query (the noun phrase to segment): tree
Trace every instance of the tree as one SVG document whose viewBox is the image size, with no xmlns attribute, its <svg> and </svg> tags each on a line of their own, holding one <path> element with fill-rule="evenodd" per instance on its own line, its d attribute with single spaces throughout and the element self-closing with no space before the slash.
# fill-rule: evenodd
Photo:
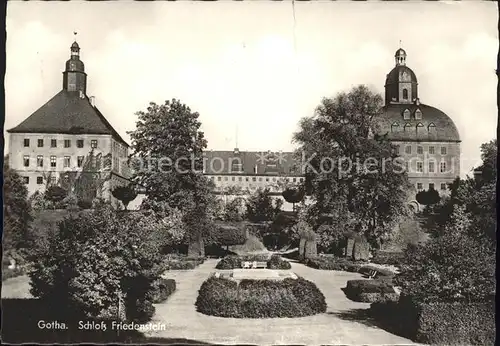
<svg viewBox="0 0 500 346">
<path fill-rule="evenodd" d="M 280 211 L 282 203 L 282 201 L 278 199 L 274 204 L 269 189 L 258 189 L 254 194 L 249 197 L 246 203 L 246 211 L 248 219 L 253 222 L 272 221 Z"/>
<path fill-rule="evenodd" d="M 433 188 L 428 189 L 430 190 L 423 190 L 418 192 L 416 196 L 416 199 L 418 203 L 422 204 L 427 206 L 439 203 L 439 202 L 441 198 L 438 191 Z"/>
<path fill-rule="evenodd" d="M 67 190 L 59 186 L 55 185 L 54 185 L 48 188 L 45 193 L 45 198 L 50 201 L 54 203 L 57 203 L 62 201 L 67 195 Z"/>
<path fill-rule="evenodd" d="M 283 198 L 289 203 L 292 203 L 293 207 L 293 211 L 295 211 L 295 204 L 301 202 L 305 196 L 305 189 L 299 187 L 297 188 L 286 188 L 282 193 Z"/>
<path fill-rule="evenodd" d="M 200 240 L 205 226 L 208 221 L 209 210 L 214 199 L 211 193 L 212 185 L 202 173 L 203 163 L 203 150 L 208 146 L 200 127 L 199 114 L 177 100 L 173 99 L 160 105 L 151 102 L 146 111 L 137 111 L 138 120 L 136 124 L 136 130 L 129 132 L 132 142 L 132 154 L 130 165 L 133 171 L 133 181 L 144 187 L 147 199 L 158 202 L 166 202 L 170 207 L 179 209 L 183 215 L 183 221 L 188 230 L 189 241 Z"/>
<path fill-rule="evenodd" d="M 314 116 L 302 119 L 300 123 L 300 130 L 294 134 L 294 141 L 300 145 L 299 152 L 303 154 L 302 170 L 306 177 L 306 185 L 311 194 L 313 205 L 311 210 L 318 226 L 320 218 L 326 215 L 331 217 L 333 223 L 342 225 L 347 217 L 353 220 L 341 231 L 350 231 L 364 234 L 374 245 L 380 237 L 391 231 L 400 216 L 408 213 L 407 202 L 410 185 L 401 160 L 397 156 L 393 147 L 386 136 L 378 135 L 378 128 L 374 119 L 382 107 L 382 97 L 374 93 L 364 86 L 357 86 L 347 93 L 341 92 L 333 99 L 325 98 L 317 108 Z"/>
<path fill-rule="evenodd" d="M 137 192 L 133 187 L 129 186 L 119 186 L 112 190 L 112 196 L 121 201 L 126 211 L 129 203 L 134 200 L 137 196 Z"/>
<path fill-rule="evenodd" d="M 32 219 L 31 212 L 31 207 L 28 201 L 28 191 L 19 174 L 18 174 L 8 166 L 7 160 L 4 159 L 4 201 L 3 210 L 4 214 L 3 233 L 3 242 L 4 250 L 17 249 L 27 246 L 29 241 L 29 223 Z"/>
</svg>

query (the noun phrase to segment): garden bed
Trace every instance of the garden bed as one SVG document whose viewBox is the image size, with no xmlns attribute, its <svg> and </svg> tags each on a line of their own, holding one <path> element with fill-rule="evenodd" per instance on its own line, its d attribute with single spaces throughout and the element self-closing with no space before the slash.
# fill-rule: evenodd
<svg viewBox="0 0 500 346">
<path fill-rule="evenodd" d="M 239 282 L 229 279 L 211 277 L 202 284 L 196 303 L 197 310 L 203 314 L 222 317 L 243 318 L 299 317 L 312 315 L 326 311 L 326 302 L 324 296 L 315 284 L 302 278 L 294 279 L 287 278 L 279 281 L 273 280 L 243 280 Z"/>
<path fill-rule="evenodd" d="M 162 264 L 163 270 L 186 270 L 195 269 L 198 265 L 203 264 L 205 259 L 202 257 L 191 257 L 179 255 L 168 255 L 165 259 Z"/>
<path fill-rule="evenodd" d="M 291 269 L 291 265 L 288 261 L 284 260 L 279 255 L 258 254 L 254 255 L 246 255 L 240 256 L 234 255 L 228 256 L 220 260 L 216 265 L 216 269 L 242 269 L 242 262 L 267 262 L 266 267 L 269 269 L 282 269 L 284 270 Z"/>
<path fill-rule="evenodd" d="M 359 302 L 371 302 L 369 303 L 377 302 L 396 301 L 399 299 L 399 295 L 395 291 L 391 284 L 380 280 L 373 280 L 351 280 L 347 281 L 347 285 L 344 290 L 346 297 L 354 301 Z"/>
<path fill-rule="evenodd" d="M 360 261 L 354 261 L 344 258 L 332 256 L 323 255 L 319 255 L 312 258 L 308 258 L 304 260 L 304 264 L 312 268 L 324 270 L 334 270 L 352 272 L 357 272 L 367 263 Z"/>
</svg>

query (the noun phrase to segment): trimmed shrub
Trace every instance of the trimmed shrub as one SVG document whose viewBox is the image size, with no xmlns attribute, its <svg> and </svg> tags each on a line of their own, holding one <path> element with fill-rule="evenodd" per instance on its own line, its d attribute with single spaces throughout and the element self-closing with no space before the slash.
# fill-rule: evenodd
<svg viewBox="0 0 500 346">
<path fill-rule="evenodd" d="M 344 290 L 346 297 L 354 301 L 363 302 L 373 302 L 396 301 L 399 299 L 399 295 L 395 292 L 393 287 L 389 284 L 385 282 L 378 280 L 349 280 L 345 289 Z"/>
<path fill-rule="evenodd" d="M 400 252 L 380 251 L 376 251 L 371 261 L 372 263 L 379 264 L 383 264 L 390 265 L 399 266 L 403 263 L 404 257 L 404 252 Z"/>
<path fill-rule="evenodd" d="M 222 246 L 241 245 L 245 243 L 247 239 L 247 232 L 245 228 L 241 226 L 239 227 L 235 225 L 223 224 L 217 224 L 214 236 L 216 242 Z"/>
<path fill-rule="evenodd" d="M 452 345 L 495 345 L 495 302 L 492 300 L 484 302 L 469 303 L 465 302 L 429 303 L 419 303 L 402 296 L 398 303 L 394 302 L 376 303 L 371 304 L 370 311 L 371 316 L 383 324 L 384 328 L 419 342 L 429 344 Z"/>
<path fill-rule="evenodd" d="M 308 266 L 316 269 L 327 270 L 334 270 L 352 272 L 358 272 L 362 265 L 361 263 L 357 263 L 345 258 L 336 257 L 332 256 L 320 256 L 315 257 L 306 259 L 303 263 Z"/>
<path fill-rule="evenodd" d="M 156 280 L 152 283 L 150 292 L 149 293 L 149 297 L 154 304 L 160 303 L 166 300 L 176 289 L 176 282 L 172 279 L 167 279 L 161 278 Z"/>
<path fill-rule="evenodd" d="M 271 256 L 271 257 L 267 263 L 267 268 L 270 269 L 279 269 L 286 270 L 291 269 L 291 263 L 287 261 L 282 259 L 281 256 L 275 254 Z"/>
<path fill-rule="evenodd" d="M 281 281 L 273 280 L 241 280 L 240 284 L 231 280 L 211 277 L 202 284 L 196 303 L 197 310 L 204 314 L 222 317 L 245 318 L 299 317 L 312 315 L 326 311 L 326 302 L 324 296 L 315 284 L 302 278 L 294 279 L 287 278 Z"/>
<path fill-rule="evenodd" d="M 228 256 L 220 260 L 217 264 L 215 268 L 218 269 L 232 269 L 241 268 L 241 263 L 242 259 L 238 256 L 237 256 L 231 255 L 233 256 Z"/>
</svg>

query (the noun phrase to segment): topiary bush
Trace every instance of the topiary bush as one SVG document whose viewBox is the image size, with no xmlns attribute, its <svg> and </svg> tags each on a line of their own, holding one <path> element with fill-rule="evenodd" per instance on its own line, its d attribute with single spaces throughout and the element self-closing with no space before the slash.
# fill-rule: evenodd
<svg viewBox="0 0 500 346">
<path fill-rule="evenodd" d="M 267 268 L 270 269 L 277 269 L 286 270 L 291 269 L 291 265 L 290 262 L 282 259 L 281 256 L 275 254 L 271 256 L 271 257 L 267 263 Z"/>
<path fill-rule="evenodd" d="M 151 290 L 149 292 L 149 297 L 152 302 L 156 304 L 161 303 L 167 299 L 176 289 L 176 282 L 172 279 L 167 279 L 161 278 L 154 281 L 151 286 Z"/>
<path fill-rule="evenodd" d="M 154 308 L 147 295 L 153 282 L 158 279 L 161 272 L 161 258 L 156 223 L 152 217 L 139 214 L 118 214 L 109 206 L 102 204 L 95 210 L 68 216 L 58 224 L 59 231 L 50 236 L 50 241 L 46 249 L 41 249 L 32 257 L 33 269 L 29 274 L 31 281 L 31 293 L 36 297 L 64 310 L 65 315 L 71 317 L 113 319 L 124 319 L 122 315 L 125 310 L 127 319 L 142 322 L 147 321 L 152 315 Z"/>
<path fill-rule="evenodd" d="M 399 295 L 395 292 L 393 287 L 386 282 L 378 280 L 349 280 L 345 289 L 344 290 L 346 297 L 354 301 L 361 302 L 373 302 L 396 301 L 399 299 Z"/>
<path fill-rule="evenodd" d="M 281 281 L 275 280 L 242 280 L 239 284 L 235 281 L 227 279 L 211 277 L 201 285 L 196 303 L 197 311 L 209 315 L 222 317 L 245 318 L 299 317 L 312 315 L 326 311 L 326 302 L 324 296 L 315 284 L 302 278 L 294 279 L 287 278 Z"/>
<path fill-rule="evenodd" d="M 242 260 L 242 258 L 238 256 L 232 255 L 224 258 L 220 260 L 217 264 L 215 268 L 218 269 L 233 269 L 242 268 L 241 264 Z"/>
</svg>

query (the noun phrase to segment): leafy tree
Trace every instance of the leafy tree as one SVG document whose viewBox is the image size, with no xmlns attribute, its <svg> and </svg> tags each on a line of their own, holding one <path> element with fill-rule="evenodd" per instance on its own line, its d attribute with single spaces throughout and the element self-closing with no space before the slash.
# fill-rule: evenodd
<svg viewBox="0 0 500 346">
<path fill-rule="evenodd" d="M 134 200 L 137 196 L 137 191 L 131 186 L 119 186 L 112 190 L 112 196 L 121 201 L 125 209 L 126 210 L 129 203 Z"/>
<path fill-rule="evenodd" d="M 20 176 L 13 170 L 9 167 L 6 159 L 4 159 L 4 200 L 3 211 L 4 215 L 3 232 L 3 242 L 4 250 L 15 249 L 26 247 L 29 241 L 29 223 L 32 219 L 31 214 L 31 207 L 28 201 L 28 191 Z"/>
<path fill-rule="evenodd" d="M 304 155 L 302 170 L 306 176 L 306 185 L 310 191 L 313 203 L 312 212 L 317 226 L 321 217 L 328 215 L 338 224 L 343 224 L 347 218 L 354 221 L 345 224 L 349 231 L 364 234 L 373 244 L 393 228 L 398 217 L 407 213 L 407 196 L 410 186 L 407 176 L 391 144 L 385 136 L 377 135 L 378 131 L 374 118 L 380 111 L 382 104 L 382 97 L 374 93 L 364 86 L 357 86 L 347 93 L 341 92 L 333 99 L 325 98 L 316 110 L 316 116 L 300 120 L 300 129 L 294 136 L 294 141 L 300 145 L 299 152 Z"/>
<path fill-rule="evenodd" d="M 439 203 L 439 202 L 441 198 L 438 191 L 433 188 L 428 189 L 430 190 L 423 190 L 418 192 L 416 196 L 416 199 L 418 203 L 422 204 L 427 206 Z"/>
<path fill-rule="evenodd" d="M 57 203 L 62 201 L 67 195 L 67 190 L 59 186 L 55 185 L 54 185 L 48 188 L 45 193 L 45 198 L 50 201 L 54 203 Z"/>
<path fill-rule="evenodd" d="M 289 203 L 292 203 L 293 207 L 294 212 L 295 210 L 295 204 L 300 202 L 304 199 L 305 195 L 305 189 L 300 187 L 298 188 L 286 188 L 282 193 L 283 198 Z"/>
<path fill-rule="evenodd" d="M 248 219 L 253 222 L 272 221 L 280 211 L 282 205 L 282 201 L 278 199 L 273 204 L 273 198 L 271 197 L 269 189 L 258 189 L 254 194 L 249 197 L 246 203 L 246 211 Z"/>
<path fill-rule="evenodd" d="M 138 120 L 136 124 L 136 130 L 129 132 L 132 142 L 133 156 L 130 163 L 134 173 L 133 180 L 145 188 L 145 193 L 148 199 L 159 202 L 166 202 L 170 207 L 179 209 L 183 213 L 184 225 L 189 229 L 188 236 L 194 239 L 199 239 L 204 227 L 207 223 L 210 206 L 215 201 L 211 193 L 212 185 L 202 173 L 203 161 L 202 151 L 206 148 L 207 142 L 200 128 L 199 114 L 177 100 L 173 99 L 160 105 L 151 102 L 146 112 L 142 111 L 137 112 Z"/>
</svg>

